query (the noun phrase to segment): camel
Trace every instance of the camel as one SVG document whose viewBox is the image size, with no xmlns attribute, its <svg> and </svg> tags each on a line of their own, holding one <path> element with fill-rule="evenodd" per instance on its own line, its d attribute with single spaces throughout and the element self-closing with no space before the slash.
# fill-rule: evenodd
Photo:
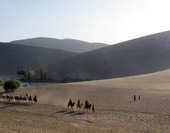
<svg viewBox="0 0 170 133">
<path fill-rule="evenodd" d="M 75 103 L 76 102 L 69 102 L 68 105 L 68 110 L 70 105 L 72 110 L 73 108 L 73 107 Z"/>
<path fill-rule="evenodd" d="M 88 105 L 84 105 L 84 111 L 86 109 L 90 111 L 91 107 L 91 104 L 86 104 Z"/>
<path fill-rule="evenodd" d="M 14 98 L 16 99 L 14 100 L 18 100 L 16 101 L 20 100 L 19 96 L 17 94 Z"/>
<path fill-rule="evenodd" d="M 33 99 L 33 101 L 37 103 L 37 100 L 38 102 L 36 95 Z"/>
<path fill-rule="evenodd" d="M 23 98 L 20 94 L 19 99 L 19 100 L 23 100 Z"/>
<path fill-rule="evenodd" d="M 22 99 L 23 101 L 27 101 L 27 97 L 24 96 Z"/>
<path fill-rule="evenodd" d="M 6 99 L 9 99 L 11 97 L 8 95 L 7 94 Z"/>
<path fill-rule="evenodd" d="M 29 102 L 33 100 L 32 99 L 31 94 L 28 98 Z"/>
<path fill-rule="evenodd" d="M 6 96 L 4 95 L 1 96 L 2 99 L 6 99 Z"/>
<path fill-rule="evenodd" d="M 78 103 L 77 108 L 80 108 L 80 110 L 83 105 L 83 103 L 80 104 L 79 105 Z"/>
<path fill-rule="evenodd" d="M 9 96 L 9 101 L 11 101 L 15 98 L 13 96 Z"/>
</svg>

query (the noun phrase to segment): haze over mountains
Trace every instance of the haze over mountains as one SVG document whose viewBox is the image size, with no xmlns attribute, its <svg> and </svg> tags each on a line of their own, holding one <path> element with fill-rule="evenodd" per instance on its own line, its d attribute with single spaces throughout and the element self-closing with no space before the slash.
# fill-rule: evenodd
<svg viewBox="0 0 170 133">
<path fill-rule="evenodd" d="M 17 44 L 1 43 L 0 44 L 0 57 L 1 61 L 0 70 L 0 76 L 16 75 L 18 70 L 22 69 L 23 70 L 27 70 L 30 68 L 33 70 L 38 70 L 41 68 L 47 67 L 49 65 L 57 62 L 69 57 L 76 55 L 76 53 L 60 50 L 45 48 L 30 46 L 26 46 Z"/>
<path fill-rule="evenodd" d="M 59 39 L 49 38 L 40 37 L 38 38 L 26 39 L 22 40 L 18 40 L 10 42 L 10 43 L 21 44 L 30 46 L 34 46 L 50 48 L 59 49 L 61 50 L 73 52 L 80 53 L 91 51 L 93 50 L 107 46 L 108 46 L 108 44 L 100 43 L 90 43 L 83 41 L 71 39 L 62 39 L 64 40 Z"/>
<path fill-rule="evenodd" d="M 130 76 L 149 73 L 159 71 L 170 68 L 170 31 L 157 34 L 147 36 L 128 41 L 96 50 L 78 55 L 64 60 L 49 67 L 48 68 L 50 77 L 62 79 L 67 78 L 74 78 L 72 79 L 78 78 L 87 79 L 85 78 L 94 79 L 100 79 L 113 78 Z"/>
<path fill-rule="evenodd" d="M 66 79 L 84 79 L 82 80 L 91 79 L 102 79 L 122 77 L 144 74 L 159 71 L 170 68 L 170 31 L 166 31 L 168 32 L 164 32 L 143 37 L 131 40 L 117 44 L 108 46 L 91 51 L 83 53 L 78 54 L 71 52 L 67 52 L 72 50 L 67 49 L 67 51 L 58 50 L 54 49 L 20 45 L 16 44 L 0 43 L 1 63 L 0 70 L 0 74 L 14 74 L 17 70 L 22 69 L 27 69 L 31 67 L 34 70 L 38 71 L 42 67 L 48 68 L 48 78 L 61 80 Z M 69 45 L 72 46 L 72 44 Z"/>
</svg>

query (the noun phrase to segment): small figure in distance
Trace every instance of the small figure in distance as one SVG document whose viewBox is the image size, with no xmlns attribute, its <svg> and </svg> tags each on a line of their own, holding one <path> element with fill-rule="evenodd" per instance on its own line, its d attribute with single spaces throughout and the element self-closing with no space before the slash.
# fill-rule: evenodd
<svg viewBox="0 0 170 133">
<path fill-rule="evenodd" d="M 134 101 L 136 101 L 136 95 L 134 95 Z"/>
<path fill-rule="evenodd" d="M 78 98 L 77 107 L 78 108 L 80 104 L 80 100 Z"/>
<path fill-rule="evenodd" d="M 92 106 L 92 113 L 95 113 L 94 103 Z"/>
<path fill-rule="evenodd" d="M 140 99 L 140 94 L 139 96 L 139 101 Z"/>
</svg>

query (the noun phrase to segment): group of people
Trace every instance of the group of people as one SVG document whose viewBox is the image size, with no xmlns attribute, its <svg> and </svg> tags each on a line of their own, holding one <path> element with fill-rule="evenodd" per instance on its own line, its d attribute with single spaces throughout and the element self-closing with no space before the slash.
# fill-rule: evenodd
<svg viewBox="0 0 170 133">
<path fill-rule="evenodd" d="M 134 101 L 136 101 L 137 99 L 136 95 L 134 95 Z M 141 98 L 140 94 L 138 97 L 138 100 L 140 100 Z"/>
<path fill-rule="evenodd" d="M 84 106 L 84 108 L 88 108 L 90 111 L 91 105 L 92 104 L 89 104 L 88 100 L 86 100 Z M 81 108 L 81 105 L 84 105 L 80 103 L 80 99 L 78 99 L 77 104 L 77 108 Z M 92 106 L 92 113 L 95 113 L 94 103 Z M 71 104 L 73 103 L 71 98 L 69 101 L 70 105 Z"/>
</svg>

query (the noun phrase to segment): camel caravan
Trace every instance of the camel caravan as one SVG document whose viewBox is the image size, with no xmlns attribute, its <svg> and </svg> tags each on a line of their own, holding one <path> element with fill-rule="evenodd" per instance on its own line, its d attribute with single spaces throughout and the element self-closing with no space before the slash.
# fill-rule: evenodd
<svg viewBox="0 0 170 133">
<path fill-rule="evenodd" d="M 5 99 L 11 101 L 15 101 L 24 102 L 28 102 L 26 101 L 37 103 L 38 101 L 36 94 L 33 98 L 32 98 L 31 94 L 30 96 L 28 96 L 27 92 L 25 96 L 21 96 L 20 94 L 20 96 L 16 94 L 15 96 L 7 94 L 2 94 L 0 95 L 0 99 L 4 99 L 5 101 Z"/>
<path fill-rule="evenodd" d="M 89 104 L 89 103 L 86 99 L 84 106 L 84 110 L 83 111 L 87 110 L 87 111 L 91 112 L 90 111 L 92 107 L 92 113 L 95 113 L 94 104 L 92 105 L 93 104 Z M 75 102 L 72 102 L 71 98 L 68 103 L 68 111 L 69 109 L 73 109 L 73 108 L 75 104 Z M 82 109 L 83 105 L 84 104 L 79 102 L 81 101 L 78 99 L 76 109 Z"/>
</svg>

